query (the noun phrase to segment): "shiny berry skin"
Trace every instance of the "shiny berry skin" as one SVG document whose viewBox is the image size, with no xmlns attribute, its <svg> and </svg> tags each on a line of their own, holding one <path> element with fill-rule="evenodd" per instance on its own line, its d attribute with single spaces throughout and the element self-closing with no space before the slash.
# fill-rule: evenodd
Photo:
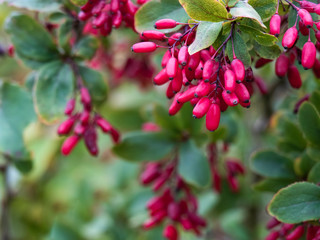
<svg viewBox="0 0 320 240">
<path fill-rule="evenodd" d="M 140 34 L 145 38 L 149 40 L 157 40 L 161 41 L 165 40 L 165 34 L 159 31 L 151 30 L 147 30 L 149 31 L 145 31 Z"/>
<path fill-rule="evenodd" d="M 200 100 L 196 105 L 193 110 L 193 117 L 196 118 L 201 118 L 205 116 L 209 109 L 211 105 L 211 101 L 206 97 L 204 97 L 200 99 Z"/>
<path fill-rule="evenodd" d="M 68 137 L 64 142 L 62 146 L 61 151 L 63 155 L 69 155 L 73 149 L 77 144 L 79 140 L 79 137 L 75 135 L 71 135 L 73 136 Z"/>
<path fill-rule="evenodd" d="M 176 75 L 177 75 L 178 69 L 179 68 L 178 65 L 178 61 L 175 57 L 171 57 L 168 62 L 166 66 L 166 72 L 170 80 L 173 80 Z"/>
<path fill-rule="evenodd" d="M 169 225 L 167 226 L 166 226 L 163 232 L 163 236 L 169 240 L 178 240 L 178 232 L 176 228 L 177 227 L 172 226 L 174 225 Z"/>
<path fill-rule="evenodd" d="M 240 60 L 236 58 L 237 59 L 235 59 L 231 62 L 231 66 L 234 73 L 236 77 L 236 80 L 239 81 L 243 81 L 245 77 L 245 69 L 244 65 L 241 60 Z"/>
<path fill-rule="evenodd" d="M 283 77 L 286 76 L 287 72 L 289 68 L 290 62 L 289 58 L 284 54 L 283 54 L 279 56 L 276 61 L 275 68 L 276 75 L 279 77 Z"/>
<path fill-rule="evenodd" d="M 278 14 L 274 14 L 271 19 L 270 22 L 270 34 L 274 35 L 274 36 L 278 37 L 280 33 L 281 19 L 281 18 Z"/>
<path fill-rule="evenodd" d="M 300 17 L 303 22 L 303 24 L 309 28 L 311 28 L 313 25 L 313 21 L 312 17 L 309 12 L 305 9 L 300 9 L 298 12 L 299 17 Z"/>
<path fill-rule="evenodd" d="M 315 62 L 316 58 L 316 48 L 314 44 L 310 41 L 309 41 L 305 43 L 302 50 L 301 62 L 302 66 L 306 69 L 308 69 L 312 68 Z"/>
<path fill-rule="evenodd" d="M 131 49 L 132 49 L 133 52 L 138 53 L 143 53 L 152 52 L 156 50 L 158 46 L 156 46 L 158 45 L 152 42 L 140 42 L 142 43 L 137 43 L 133 45 Z"/>
<path fill-rule="evenodd" d="M 162 20 L 158 20 L 155 24 L 154 27 L 157 29 L 168 29 L 173 28 L 177 26 L 177 22 L 175 20 L 169 19 L 160 19 Z"/>
<path fill-rule="evenodd" d="M 188 47 L 185 45 L 181 47 L 179 51 L 178 57 L 178 61 L 180 65 L 185 66 L 187 65 L 189 58 Z"/>
<path fill-rule="evenodd" d="M 301 77 L 299 71 L 295 65 L 291 65 L 289 68 L 288 73 L 288 79 L 290 84 L 293 88 L 297 88 L 297 89 L 301 87 L 302 86 L 302 82 Z"/>
<path fill-rule="evenodd" d="M 286 31 L 282 40 L 282 45 L 285 49 L 289 49 L 293 47 L 296 42 L 298 38 L 298 31 L 295 26 L 293 26 Z"/>
<path fill-rule="evenodd" d="M 206 115 L 206 128 L 210 131 L 215 131 L 219 126 L 220 121 L 220 117 L 221 113 L 220 108 L 218 104 L 212 103 Z"/>
<path fill-rule="evenodd" d="M 236 76 L 234 72 L 231 70 L 229 69 L 225 71 L 224 76 L 225 89 L 226 89 L 228 93 L 234 92 L 236 85 Z"/>
</svg>

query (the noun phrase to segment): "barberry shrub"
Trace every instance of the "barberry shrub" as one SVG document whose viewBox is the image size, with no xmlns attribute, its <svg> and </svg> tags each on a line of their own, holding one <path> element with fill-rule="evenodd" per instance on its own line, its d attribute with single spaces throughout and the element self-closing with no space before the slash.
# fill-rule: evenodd
<svg viewBox="0 0 320 240">
<path fill-rule="evenodd" d="M 2 182 L 1 239 L 47 239 L 58 240 L 89 239 L 169 239 L 217 239 L 320 240 L 320 177 L 320 93 L 319 89 L 320 61 L 317 57 L 320 46 L 320 5 L 318 1 L 282 0 L 226 0 L 31 0 L 3 0 L 0 4 L 0 20 L 3 25 L 0 38 L 0 151 Z"/>
</svg>

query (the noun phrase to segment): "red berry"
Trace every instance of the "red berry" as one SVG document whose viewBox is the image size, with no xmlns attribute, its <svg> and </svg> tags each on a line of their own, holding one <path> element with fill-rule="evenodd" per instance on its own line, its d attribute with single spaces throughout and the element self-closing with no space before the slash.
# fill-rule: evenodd
<svg viewBox="0 0 320 240">
<path fill-rule="evenodd" d="M 314 64 L 313 67 L 313 72 L 316 77 L 316 78 L 320 78 L 320 61 L 317 59 L 316 59 Z"/>
<path fill-rule="evenodd" d="M 308 69 L 312 68 L 316 59 L 316 48 L 314 44 L 310 41 L 309 41 L 305 43 L 303 47 L 302 52 L 301 62 L 302 66 L 306 69 Z"/>
<path fill-rule="evenodd" d="M 92 127 L 90 128 L 88 128 L 84 133 L 84 141 L 86 146 L 88 150 L 91 154 L 91 155 L 96 156 L 98 155 L 97 137 L 97 135 L 96 130 Z"/>
<path fill-rule="evenodd" d="M 280 237 L 280 233 L 276 231 L 273 232 L 270 233 L 270 235 L 269 233 L 265 239 L 266 240 L 276 240 Z"/>
<path fill-rule="evenodd" d="M 195 71 L 198 66 L 200 62 L 200 52 L 198 52 L 194 54 L 189 57 L 189 61 L 187 67 L 189 71 Z"/>
<path fill-rule="evenodd" d="M 70 118 L 68 119 L 62 123 L 60 125 L 57 131 L 58 134 L 60 135 L 64 135 L 70 133 L 71 130 L 75 122 L 75 119 L 74 118 Z"/>
<path fill-rule="evenodd" d="M 70 99 L 67 104 L 65 108 L 65 114 L 68 115 L 72 114 L 72 113 L 74 110 L 76 102 L 75 99 Z"/>
<path fill-rule="evenodd" d="M 163 232 L 163 236 L 169 240 L 178 240 L 178 232 L 176 228 L 174 228 L 176 227 L 172 225 L 168 225 L 168 227 L 167 225 Z"/>
<path fill-rule="evenodd" d="M 91 104 L 91 97 L 89 92 L 87 88 L 83 87 L 80 89 L 81 101 L 86 107 L 89 107 Z"/>
<path fill-rule="evenodd" d="M 312 17 L 309 12 L 305 9 L 300 9 L 298 12 L 298 14 L 300 17 L 303 23 L 303 24 L 309 28 L 311 28 L 313 25 L 313 21 Z"/>
<path fill-rule="evenodd" d="M 194 94 L 195 94 L 196 87 L 191 87 L 193 88 L 190 88 L 184 92 L 180 94 L 178 98 L 177 99 L 178 102 L 181 103 L 185 103 L 189 101 L 194 98 Z"/>
<path fill-rule="evenodd" d="M 210 131 L 215 131 L 219 126 L 220 121 L 220 117 L 221 113 L 220 108 L 218 104 L 212 103 L 206 115 L 206 128 Z"/>
<path fill-rule="evenodd" d="M 260 68 L 273 61 L 274 60 L 261 58 L 259 59 L 258 59 L 255 65 L 255 68 L 258 68 L 256 69 Z"/>
<path fill-rule="evenodd" d="M 289 49 L 293 47 L 296 42 L 298 38 L 298 29 L 297 31 L 296 26 L 293 26 L 286 31 L 282 40 L 282 45 L 285 49 Z"/>
<path fill-rule="evenodd" d="M 231 70 L 229 69 L 225 71 L 224 76 L 224 80 L 225 88 L 228 93 L 234 92 L 236 85 L 236 76 L 234 72 Z"/>
<path fill-rule="evenodd" d="M 280 33 L 281 22 L 281 18 L 278 14 L 274 14 L 276 15 L 273 15 L 270 21 L 270 34 L 274 35 L 278 37 Z"/>
<path fill-rule="evenodd" d="M 293 230 L 290 234 L 286 236 L 286 240 L 297 240 L 301 238 L 303 236 L 304 232 L 304 226 L 299 226 Z"/>
<path fill-rule="evenodd" d="M 166 72 L 170 80 L 173 80 L 174 78 L 177 74 L 179 66 L 178 65 L 178 61 L 175 57 L 171 57 L 168 62 L 166 66 Z"/>
<path fill-rule="evenodd" d="M 151 42 L 139 42 L 141 43 L 137 43 L 132 46 L 132 51 L 136 53 L 141 53 L 152 52 L 156 50 L 158 46 L 155 43 Z"/>
<path fill-rule="evenodd" d="M 284 54 L 281 54 L 277 59 L 276 61 L 275 68 L 276 75 L 279 77 L 284 77 L 286 75 L 289 68 L 290 62 L 289 58 Z"/>
<path fill-rule="evenodd" d="M 200 56 L 202 61 L 205 62 L 211 59 L 211 56 L 209 51 L 204 49 L 205 50 L 201 50 L 200 52 Z"/>
<path fill-rule="evenodd" d="M 169 77 L 168 77 L 166 69 L 163 69 L 154 77 L 153 82 L 155 85 L 162 85 L 168 82 L 169 81 Z"/>
<path fill-rule="evenodd" d="M 177 26 L 177 22 L 175 20 L 169 19 L 163 19 L 156 21 L 156 22 L 154 26 L 157 29 L 168 29 L 173 28 Z"/>
<path fill-rule="evenodd" d="M 309 34 L 309 28 L 305 25 L 304 24 L 301 19 L 299 22 L 299 30 L 303 36 L 308 36 Z"/>
<path fill-rule="evenodd" d="M 245 103 L 249 103 L 250 99 L 250 94 L 246 87 L 243 83 L 241 83 L 236 85 L 235 93 L 237 96 L 240 102 Z"/>
<path fill-rule="evenodd" d="M 236 80 L 241 81 L 243 81 L 245 77 L 245 69 L 244 65 L 241 60 L 240 60 L 236 58 L 236 59 L 233 60 L 231 64 L 232 69 L 236 77 Z"/>
<path fill-rule="evenodd" d="M 223 100 L 224 100 L 227 105 L 232 107 L 237 105 L 239 102 L 239 100 L 235 93 L 231 93 L 229 94 L 225 89 L 222 93 Z"/>
<path fill-rule="evenodd" d="M 78 136 L 74 135 L 73 135 L 69 137 L 64 141 L 64 142 L 62 146 L 61 151 L 63 155 L 69 155 L 70 153 L 76 145 L 78 142 L 80 138 Z"/>
<path fill-rule="evenodd" d="M 169 109 L 169 115 L 172 116 L 174 115 L 182 108 L 183 104 L 178 102 L 177 100 L 179 97 L 180 95 L 181 97 L 181 93 L 178 93 L 174 98 L 172 103 Z"/>
<path fill-rule="evenodd" d="M 110 134 L 114 143 L 119 143 L 120 141 L 120 134 L 116 129 L 112 128 L 110 131 Z"/>
<path fill-rule="evenodd" d="M 100 117 L 96 120 L 96 124 L 100 127 L 103 132 L 107 133 L 111 131 L 112 127 L 112 126 L 108 121 L 107 122 L 104 118 Z"/>
<path fill-rule="evenodd" d="M 209 81 L 211 77 L 213 74 L 214 69 L 215 61 L 214 61 L 210 59 L 211 60 L 206 61 L 203 68 L 203 77 L 204 81 Z"/>
<path fill-rule="evenodd" d="M 301 77 L 299 71 L 295 65 L 291 65 L 289 68 L 288 73 L 288 79 L 290 84 L 293 88 L 297 88 L 297 89 L 301 87 L 302 86 L 302 82 Z"/>
<path fill-rule="evenodd" d="M 176 75 L 173 79 L 172 82 L 172 88 L 173 92 L 177 93 L 178 92 L 181 90 L 182 86 L 183 74 L 182 76 L 182 71 L 178 66 Z"/>
<path fill-rule="evenodd" d="M 196 105 L 193 110 L 193 117 L 196 118 L 201 118 L 205 116 L 209 109 L 211 105 L 211 101 L 206 97 L 204 97 L 200 99 L 200 100 Z"/>
<path fill-rule="evenodd" d="M 199 85 L 196 88 L 194 96 L 198 98 L 200 98 L 204 96 L 205 96 L 210 93 L 211 89 L 211 84 L 209 82 L 201 81 Z"/>
<path fill-rule="evenodd" d="M 255 77 L 254 80 L 258 88 L 262 95 L 264 95 L 268 94 L 268 87 L 263 79 L 259 77 Z"/>
<path fill-rule="evenodd" d="M 185 45 L 181 47 L 178 55 L 178 61 L 180 65 L 185 66 L 187 65 L 189 57 L 188 49 L 189 48 Z"/>
</svg>

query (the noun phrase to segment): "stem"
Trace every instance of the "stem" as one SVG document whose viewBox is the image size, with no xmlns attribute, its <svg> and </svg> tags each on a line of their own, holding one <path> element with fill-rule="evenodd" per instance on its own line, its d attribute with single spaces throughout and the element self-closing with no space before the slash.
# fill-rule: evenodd
<svg viewBox="0 0 320 240">
<path fill-rule="evenodd" d="M 217 50 L 216 53 L 210 58 L 213 60 L 224 45 L 226 45 L 228 41 L 229 41 L 232 36 L 234 28 L 234 23 L 235 25 L 234 21 L 231 26 L 231 30 L 229 35 L 226 39 Z"/>
<path fill-rule="evenodd" d="M 300 9 L 296 7 L 293 3 L 288 0 L 285 0 L 287 3 L 297 11 Z"/>
<path fill-rule="evenodd" d="M 77 83 L 77 85 L 79 89 L 83 87 L 84 86 L 84 82 L 82 76 L 80 74 L 79 68 L 77 64 L 71 59 L 69 59 L 71 58 L 67 59 L 67 61 L 70 65 L 71 68 L 73 72 L 76 77 Z"/>
</svg>

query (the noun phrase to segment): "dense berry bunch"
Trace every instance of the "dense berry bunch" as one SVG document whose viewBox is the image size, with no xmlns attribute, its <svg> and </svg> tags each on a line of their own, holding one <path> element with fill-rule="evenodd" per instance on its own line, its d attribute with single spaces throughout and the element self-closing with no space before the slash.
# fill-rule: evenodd
<svg viewBox="0 0 320 240">
<path fill-rule="evenodd" d="M 71 99 L 66 106 L 65 113 L 69 118 L 61 124 L 58 129 L 58 135 L 68 135 L 71 133 L 73 134 L 64 141 L 61 150 L 64 155 L 69 155 L 73 149 L 81 139 L 84 139 L 85 144 L 89 152 L 94 156 L 98 155 L 99 150 L 97 144 L 97 135 L 96 126 L 99 126 L 101 130 L 105 133 L 109 133 L 116 144 L 119 140 L 120 136 L 117 130 L 112 127 L 112 125 L 99 115 L 93 112 L 92 108 L 91 99 L 88 89 L 83 86 L 80 90 L 81 102 L 83 106 L 83 110 L 80 112 L 75 111 L 76 99 Z"/>
<path fill-rule="evenodd" d="M 154 77 L 154 85 L 163 85 L 168 83 L 167 92 L 168 99 L 174 98 L 169 110 L 169 115 L 175 115 L 185 103 L 190 102 L 194 107 L 193 114 L 194 118 L 201 118 L 206 116 L 206 126 L 208 130 L 213 131 L 217 129 L 219 125 L 221 112 L 225 111 L 229 107 L 233 107 L 239 104 L 243 107 L 250 108 L 250 92 L 248 89 L 249 82 L 253 80 L 252 69 L 246 70 L 242 61 L 238 59 L 233 50 L 233 59 L 229 59 L 225 53 L 225 47 L 228 41 L 233 39 L 233 30 L 217 51 L 212 46 L 189 56 L 188 47 L 194 41 L 197 24 L 190 28 L 187 24 L 179 23 L 171 19 L 163 19 L 155 22 L 155 28 L 160 29 L 174 28 L 178 25 L 184 26 L 182 32 L 177 32 L 168 37 L 160 31 L 146 31 L 142 33 L 143 40 L 153 40 L 162 41 L 167 40 L 168 47 L 159 45 L 153 42 L 143 42 L 133 45 L 132 50 L 137 53 L 146 52 L 152 52 L 159 48 L 168 48 L 162 59 L 162 65 L 163 69 Z"/>
<path fill-rule="evenodd" d="M 306 236 L 306 240 L 319 240 L 320 238 L 320 226 L 312 225 L 313 224 L 304 223 L 300 225 L 291 224 L 287 224 L 279 222 L 277 219 L 273 218 L 267 223 L 267 228 L 268 230 L 272 230 L 269 234 L 265 239 L 266 240 L 278 240 L 282 239 L 291 240 L 297 240 L 301 239 L 304 235 Z"/>
<path fill-rule="evenodd" d="M 163 232 L 164 237 L 170 240 L 178 240 L 178 233 L 177 226 L 181 225 L 185 231 L 192 231 L 198 235 L 200 235 L 200 229 L 206 226 L 206 221 L 197 215 L 198 205 L 196 197 L 191 193 L 191 189 L 189 187 L 177 173 L 177 159 L 172 160 L 174 161 L 154 163 L 148 163 L 145 167 L 145 169 L 141 175 L 141 180 L 142 184 L 147 185 L 152 184 L 153 191 L 159 194 L 147 202 L 147 208 L 151 218 L 144 223 L 144 228 L 149 229 L 161 223 L 166 220 L 166 226 Z"/>
<path fill-rule="evenodd" d="M 78 17 L 80 20 L 85 21 L 91 19 L 86 26 L 85 31 L 93 31 L 93 29 L 98 29 L 101 35 L 108 36 L 111 32 L 113 27 L 115 28 L 119 28 L 123 22 L 124 22 L 127 27 L 134 29 L 134 16 L 137 10 L 138 10 L 138 6 L 134 4 L 131 0 L 113 0 L 109 1 L 103 0 L 89 0 L 85 5 L 81 7 L 81 11 L 79 12 Z M 148 0 L 141 0 L 136 2 L 143 5 Z"/>
</svg>

